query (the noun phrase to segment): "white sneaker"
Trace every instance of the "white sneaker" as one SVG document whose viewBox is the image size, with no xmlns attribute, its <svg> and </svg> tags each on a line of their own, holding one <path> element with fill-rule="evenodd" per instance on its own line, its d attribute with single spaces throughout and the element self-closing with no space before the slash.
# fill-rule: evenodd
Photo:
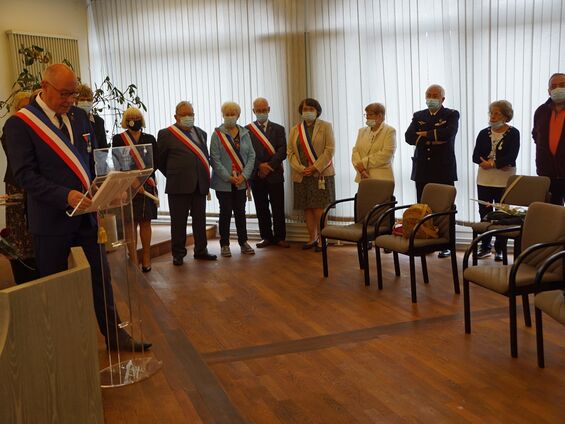
<svg viewBox="0 0 565 424">
<path fill-rule="evenodd" d="M 246 242 L 244 244 L 240 246 L 241 248 L 241 253 L 244 254 L 252 255 L 256 253 L 255 252 L 253 248 Z"/>
<path fill-rule="evenodd" d="M 221 249 L 221 256 L 224 257 L 231 257 L 231 251 L 229 246 L 222 246 Z"/>
</svg>

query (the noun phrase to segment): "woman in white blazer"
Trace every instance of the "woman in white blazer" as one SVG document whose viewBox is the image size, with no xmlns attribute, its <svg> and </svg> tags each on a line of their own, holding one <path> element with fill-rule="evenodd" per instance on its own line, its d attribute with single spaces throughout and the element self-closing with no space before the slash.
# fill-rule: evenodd
<svg viewBox="0 0 565 424">
<path fill-rule="evenodd" d="M 385 107 L 379 103 L 372 103 L 365 107 L 366 127 L 360 129 L 358 133 L 357 139 L 352 151 L 352 163 L 356 171 L 355 183 L 363 179 L 368 178 L 394 181 L 392 163 L 396 147 L 396 130 L 384 122 L 385 114 Z"/>
<path fill-rule="evenodd" d="M 298 110 L 303 120 L 290 130 L 288 146 L 288 157 L 292 172 L 292 178 L 294 185 L 294 209 L 304 209 L 304 215 L 309 235 L 309 242 L 303 245 L 303 249 L 313 248 L 317 251 L 322 250 L 318 244 L 320 218 L 324 210 L 331 202 L 335 201 L 335 183 L 334 178 L 335 172 L 332 160 L 335 148 L 333 130 L 330 123 L 319 119 L 322 109 L 318 101 L 314 99 L 308 98 L 300 103 Z"/>
</svg>

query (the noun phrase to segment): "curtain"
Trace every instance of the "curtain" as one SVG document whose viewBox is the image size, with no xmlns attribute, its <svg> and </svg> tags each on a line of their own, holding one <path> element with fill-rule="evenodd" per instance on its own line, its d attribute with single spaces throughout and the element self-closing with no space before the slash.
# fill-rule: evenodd
<svg viewBox="0 0 565 424">
<path fill-rule="evenodd" d="M 322 118 L 332 123 L 336 138 L 336 198 L 352 197 L 356 190 L 350 157 L 358 129 L 364 125 L 363 110 L 368 103 L 379 101 L 387 107 L 386 121 L 397 130 L 397 151 L 393 162 L 398 203 L 415 202 L 415 187 L 410 177 L 413 148 L 404 142 L 404 133 L 410 122 L 413 112 L 425 108 L 424 94 L 427 87 L 435 82 L 446 89 L 445 106 L 459 110 L 461 115 L 456 143 L 458 220 L 478 219 L 477 205 L 469 199 L 476 198 L 476 166 L 471 161 L 476 134 L 487 126 L 489 102 L 505 98 L 514 105 L 514 118 L 510 123 L 521 132 L 521 147 L 517 165 L 519 174 L 535 174 L 535 147 L 530 137 L 534 109 L 548 98 L 547 81 L 552 72 L 565 71 L 565 6 L 562 0 L 527 0 L 505 1 L 475 0 L 275 0 L 254 1 L 93 0 L 90 4 L 90 25 L 91 71 L 94 84 L 108 74 L 118 85 L 137 84 L 142 98 L 149 108 L 146 117 L 149 132 L 154 134 L 173 122 L 174 105 L 185 98 L 195 104 L 196 124 L 210 133 L 221 121 L 220 106 L 223 101 L 234 100 L 242 106 L 241 125 L 252 120 L 252 99 L 259 96 L 268 98 L 272 108 L 271 119 L 284 125 L 288 130 L 299 121 L 297 105 L 306 96 L 319 99 L 323 109 Z M 287 181 L 287 216 L 292 217 L 292 185 Z M 352 217 L 351 206 L 342 206 L 333 213 L 340 217 Z M 218 211 L 218 204 L 214 200 L 208 207 L 208 212 Z M 254 213 L 253 203 L 248 201 L 248 213 Z M 162 208 L 168 208 L 166 198 L 162 195 Z"/>
</svg>

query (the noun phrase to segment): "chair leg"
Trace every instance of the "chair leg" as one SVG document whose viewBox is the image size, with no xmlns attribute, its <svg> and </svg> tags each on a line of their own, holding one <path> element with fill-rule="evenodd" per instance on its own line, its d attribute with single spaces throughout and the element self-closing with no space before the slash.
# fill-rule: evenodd
<svg viewBox="0 0 565 424">
<path fill-rule="evenodd" d="M 363 269 L 363 265 L 364 263 L 363 256 L 362 245 L 359 241 L 357 244 L 358 257 L 359 265 L 360 269 Z"/>
<path fill-rule="evenodd" d="M 381 263 L 380 248 L 376 245 L 374 246 L 375 250 L 376 265 L 377 271 L 377 285 L 379 290 L 382 290 L 383 286 L 382 277 L 382 268 Z"/>
<path fill-rule="evenodd" d="M 393 252 L 393 257 L 395 273 L 396 276 L 400 276 L 401 274 L 400 275 L 399 257 L 397 252 Z"/>
<path fill-rule="evenodd" d="M 477 252 L 478 254 L 477 249 L 478 251 L 477 245 L 475 245 L 472 252 L 472 262 L 473 266 L 477 266 L 478 263 Z M 473 241 L 478 235 L 478 233 L 474 231 L 473 232 Z"/>
<path fill-rule="evenodd" d="M 451 250 L 451 258 L 452 272 L 454 288 L 454 292 L 457 294 L 460 294 L 460 288 L 458 271 L 457 262 L 457 258 L 455 249 L 454 246 Z"/>
<path fill-rule="evenodd" d="M 508 265 L 508 258 L 507 247 L 507 243 L 505 243 L 502 248 L 503 258 L 503 265 Z"/>
<path fill-rule="evenodd" d="M 537 351 L 538 367 L 541 368 L 545 368 L 544 359 L 544 351 L 543 334 L 542 315 L 542 311 L 536 307 L 535 310 L 536 332 Z"/>
<path fill-rule="evenodd" d="M 364 272 L 365 286 L 369 286 L 370 284 L 369 264 L 368 253 L 368 242 L 364 241 L 363 241 L 362 245 L 363 251 L 363 266 Z"/>
<path fill-rule="evenodd" d="M 421 257 L 421 263 L 424 281 L 425 284 L 428 284 L 429 282 L 428 272 L 427 265 L 426 257 L 427 256 L 423 255 Z"/>
<path fill-rule="evenodd" d="M 327 247 L 327 242 L 326 238 L 322 236 L 321 239 L 322 251 L 323 271 L 323 275 L 324 277 L 328 277 L 328 268 Z"/>
<path fill-rule="evenodd" d="M 516 298 L 514 295 L 510 295 L 509 298 L 510 327 L 510 333 L 511 355 L 514 359 L 518 357 L 517 339 L 517 330 L 516 307 Z"/>
<path fill-rule="evenodd" d="M 527 294 L 522 295 L 523 310 L 525 326 L 527 327 L 531 327 L 532 325 L 531 318 L 529 301 L 528 294 Z"/>
<path fill-rule="evenodd" d="M 412 303 L 417 303 L 416 285 L 415 274 L 415 259 L 413 255 L 409 255 L 410 271 L 410 277 L 411 291 Z"/>
<path fill-rule="evenodd" d="M 465 329 L 465 333 L 470 334 L 471 332 L 471 323 L 470 304 L 470 300 L 469 281 L 463 278 L 464 305 L 464 315 Z"/>
</svg>

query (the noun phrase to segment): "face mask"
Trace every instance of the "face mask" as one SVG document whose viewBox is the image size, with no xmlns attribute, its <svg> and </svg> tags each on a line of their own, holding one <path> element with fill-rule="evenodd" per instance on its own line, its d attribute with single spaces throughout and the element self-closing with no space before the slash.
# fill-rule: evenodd
<svg viewBox="0 0 565 424">
<path fill-rule="evenodd" d="M 235 117 L 230 116 L 222 118 L 224 119 L 224 126 L 228 127 L 230 128 L 235 126 L 238 118 L 236 117 Z"/>
<path fill-rule="evenodd" d="M 550 91 L 550 96 L 553 102 L 558 103 L 560 103 L 565 102 L 565 87 L 558 87 Z"/>
<path fill-rule="evenodd" d="M 315 120 L 317 116 L 316 112 L 308 111 L 310 112 L 304 112 L 302 113 L 302 117 L 304 121 L 311 122 Z"/>
<path fill-rule="evenodd" d="M 261 123 L 267 121 L 269 114 L 267 113 L 258 113 L 256 115 L 255 113 L 257 120 Z"/>
<path fill-rule="evenodd" d="M 490 127 L 493 129 L 498 129 L 504 126 L 505 124 L 505 122 L 501 120 L 502 121 L 490 122 L 489 123 Z"/>
<path fill-rule="evenodd" d="M 180 117 L 179 121 L 182 126 L 190 128 L 193 127 L 194 123 L 194 116 L 182 116 L 184 117 Z"/>
<path fill-rule="evenodd" d="M 133 131 L 137 131 L 141 130 L 142 126 L 142 121 L 140 120 L 132 120 L 128 121 L 128 128 L 132 130 Z"/>
<path fill-rule="evenodd" d="M 426 104 L 428 108 L 432 110 L 436 110 L 440 108 L 441 104 L 441 100 L 439 99 L 426 98 Z"/>
<path fill-rule="evenodd" d="M 376 120 L 372 119 L 367 119 L 366 121 L 366 125 L 371 128 L 375 127 L 376 125 Z"/>
<path fill-rule="evenodd" d="M 92 101 L 79 101 L 76 106 L 82 109 L 87 113 L 90 113 L 92 109 L 93 104 Z"/>
</svg>

